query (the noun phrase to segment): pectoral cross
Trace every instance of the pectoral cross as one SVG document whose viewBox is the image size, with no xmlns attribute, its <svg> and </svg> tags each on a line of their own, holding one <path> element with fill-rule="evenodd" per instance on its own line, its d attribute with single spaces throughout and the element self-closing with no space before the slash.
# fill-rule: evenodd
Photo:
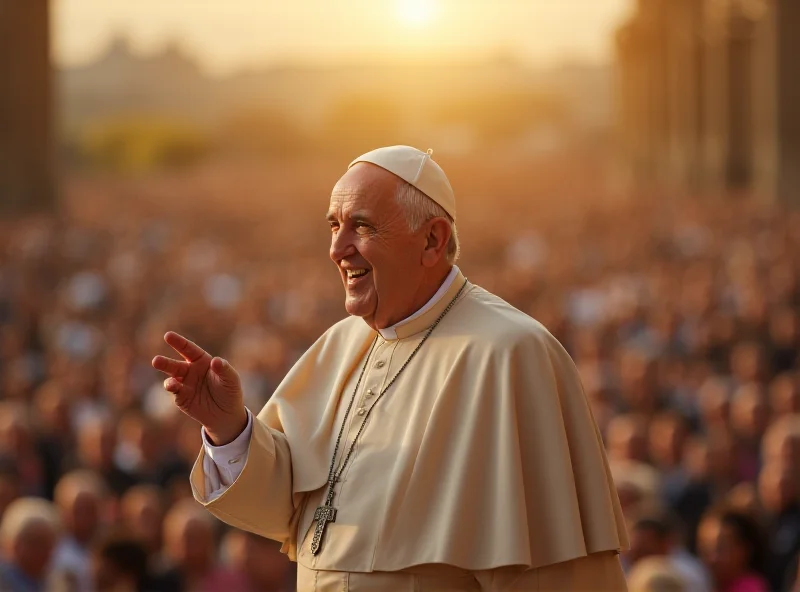
<svg viewBox="0 0 800 592">
<path fill-rule="evenodd" d="M 316 555 L 319 551 L 324 534 L 328 523 L 335 521 L 337 510 L 332 505 L 335 483 L 339 481 L 338 476 L 334 475 L 328 482 L 328 489 L 325 504 L 317 508 L 314 515 L 314 520 L 316 523 L 310 548 L 312 555 Z"/>
<path fill-rule="evenodd" d="M 321 545 L 321 541 L 328 523 L 335 521 L 336 515 L 336 509 L 331 504 L 330 498 L 323 507 L 321 506 L 316 509 L 314 516 L 316 523 L 310 548 L 312 555 L 316 555 L 319 551 Z"/>
</svg>

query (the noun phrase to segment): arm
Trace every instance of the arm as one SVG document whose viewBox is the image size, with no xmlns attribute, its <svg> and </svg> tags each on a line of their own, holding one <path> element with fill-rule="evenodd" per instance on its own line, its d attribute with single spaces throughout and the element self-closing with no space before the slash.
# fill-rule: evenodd
<svg viewBox="0 0 800 592">
<path fill-rule="evenodd" d="M 235 440 L 228 444 L 214 447 L 204 429 L 201 429 L 204 456 L 203 461 L 203 471 L 205 475 L 205 498 L 199 501 L 203 503 L 211 502 L 218 497 L 233 484 L 241 473 L 247 459 L 251 438 L 253 417 L 248 409 L 247 413 L 248 417 L 246 428 Z"/>
<path fill-rule="evenodd" d="M 240 377 L 234 368 L 225 360 L 215 357 L 184 337 L 169 331 L 164 339 L 184 359 L 178 360 L 156 355 L 152 366 L 169 376 L 164 382 L 165 389 L 174 395 L 176 406 L 201 424 L 206 442 L 195 464 L 190 479 L 194 497 L 213 514 L 225 522 L 268 538 L 290 542 L 290 522 L 293 514 L 291 457 L 284 433 L 267 428 L 259 419 L 254 419 L 244 405 Z M 223 447 L 234 443 L 233 450 L 240 452 L 222 463 L 225 453 Z M 227 467 L 239 463 L 245 465 L 237 475 Z M 206 459 L 207 449 L 213 443 L 215 447 Z M 246 449 L 248 426 L 251 431 Z M 219 455 L 219 465 L 212 459 Z"/>
<path fill-rule="evenodd" d="M 291 538 L 291 523 L 293 512 L 291 458 L 288 443 L 283 433 L 269 428 L 250 414 L 249 425 L 252 429 L 248 447 L 240 461 L 235 463 L 243 468 L 230 470 L 223 466 L 222 470 L 208 454 L 206 445 L 201 450 L 190 477 L 194 497 L 219 519 L 233 526 L 272 539 L 285 542 Z M 234 480 L 230 483 L 224 483 L 229 478 Z"/>
</svg>

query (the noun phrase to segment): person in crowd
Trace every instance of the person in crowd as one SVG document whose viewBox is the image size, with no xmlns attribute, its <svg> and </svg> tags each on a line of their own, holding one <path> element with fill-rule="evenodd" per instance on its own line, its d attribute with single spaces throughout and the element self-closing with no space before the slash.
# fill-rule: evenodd
<svg viewBox="0 0 800 592">
<path fill-rule="evenodd" d="M 710 571 L 715 592 L 770 592 L 769 584 L 764 575 L 765 542 L 760 526 L 755 518 L 745 513 L 720 507 L 712 509 L 703 518 L 698 529 L 698 553 Z"/>
<path fill-rule="evenodd" d="M 667 512 L 658 512 L 642 516 L 631 526 L 631 548 L 624 558 L 628 574 L 643 560 L 650 557 L 660 557 L 682 578 L 686 592 L 712 592 L 709 575 L 702 563 L 689 553 L 681 541 L 676 519 Z"/>
<path fill-rule="evenodd" d="M 232 590 L 244 589 L 247 584 L 243 573 L 232 571 L 219 562 L 215 552 L 215 530 L 216 520 L 192 499 L 186 499 L 176 504 L 168 513 L 164 521 L 164 548 L 165 558 L 171 567 L 171 572 L 162 576 L 162 582 L 171 574 L 177 585 L 176 591 L 195 592 L 228 592 Z"/>
<path fill-rule="evenodd" d="M 39 449 L 42 457 L 45 475 L 45 494 L 48 498 L 52 498 L 56 484 L 61 475 L 65 457 L 74 447 L 74 437 L 71 421 L 71 405 L 66 393 L 57 380 L 50 380 L 39 387 L 34 394 L 33 406 L 38 434 Z"/>
<path fill-rule="evenodd" d="M 55 503 L 58 508 L 63 528 L 63 534 L 55 550 L 52 562 L 52 568 L 56 574 L 67 574 L 70 579 L 76 582 L 75 592 L 92 592 L 90 561 L 90 552 L 93 541 L 104 525 L 104 514 L 107 510 L 107 494 L 105 484 L 99 476 L 89 470 L 78 470 L 66 474 L 58 483 L 55 490 Z"/>
<path fill-rule="evenodd" d="M 14 464 L 19 478 L 19 486 L 21 494 L 39 496 L 46 494 L 47 480 L 45 463 L 37 444 L 35 427 L 31 419 L 30 410 L 20 401 L 1 401 L 0 406 L 0 457 Z"/>
<path fill-rule="evenodd" d="M 48 580 L 51 557 L 61 531 L 60 521 L 55 506 L 46 500 L 33 497 L 22 497 L 11 503 L 6 509 L 0 522 L 0 590 L 7 592 L 49 592 Z"/>
<path fill-rule="evenodd" d="M 629 592 L 687 592 L 689 588 L 681 575 L 667 559 L 659 556 L 652 556 L 639 561 L 631 570 L 627 579 Z"/>
<path fill-rule="evenodd" d="M 768 553 L 766 558 L 765 571 L 772 590 L 779 590 L 787 578 L 790 564 L 792 560 L 800 550 L 800 476 L 790 466 L 779 461 L 772 461 L 763 468 L 758 479 L 759 498 L 767 516 L 767 529 Z"/>
<path fill-rule="evenodd" d="M 698 525 L 705 511 L 713 504 L 723 499 L 731 488 L 737 484 L 735 440 L 730 430 L 722 425 L 715 424 L 705 437 L 695 437 L 688 444 L 685 457 L 689 481 L 676 500 L 673 508 L 689 532 L 689 548 L 694 551 Z"/>
<path fill-rule="evenodd" d="M 122 496 L 120 504 L 120 516 L 121 522 L 128 531 L 142 542 L 149 554 L 154 556 L 161 552 L 162 546 L 162 533 L 164 513 L 164 492 L 156 486 L 148 484 L 140 484 L 131 488 Z"/>
<path fill-rule="evenodd" d="M 663 504 L 668 507 L 674 507 L 682 492 L 688 484 L 688 475 L 683 463 L 683 453 L 690 431 L 688 419 L 678 411 L 671 410 L 662 412 L 655 416 L 649 427 L 648 440 L 649 456 L 660 477 L 660 496 Z"/>
<path fill-rule="evenodd" d="M 761 440 L 769 424 L 770 414 L 766 393 L 760 384 L 751 383 L 740 387 L 734 393 L 731 404 L 730 423 L 737 445 L 737 476 L 739 480 L 752 481 L 756 479 L 760 469 Z"/>
<path fill-rule="evenodd" d="M 153 586 L 149 579 L 146 548 L 137 538 L 120 534 L 113 534 L 104 536 L 93 545 L 91 556 L 91 590 L 98 592 L 155 592 L 159 589 Z"/>
<path fill-rule="evenodd" d="M 223 546 L 223 553 L 227 558 L 228 566 L 239 573 L 244 574 L 247 580 L 247 589 L 240 592 L 288 592 L 295 589 L 296 571 L 292 563 L 287 562 L 280 550 L 280 544 L 252 533 L 232 528 L 225 536 Z"/>
<path fill-rule="evenodd" d="M 137 482 L 135 477 L 128 472 L 119 467 L 114 457 L 117 446 L 116 430 L 113 424 L 100 418 L 92 418 L 87 420 L 78 434 L 77 447 L 71 456 L 65 459 L 65 470 L 85 469 L 95 471 L 105 482 L 111 491 L 118 497 Z"/>
</svg>

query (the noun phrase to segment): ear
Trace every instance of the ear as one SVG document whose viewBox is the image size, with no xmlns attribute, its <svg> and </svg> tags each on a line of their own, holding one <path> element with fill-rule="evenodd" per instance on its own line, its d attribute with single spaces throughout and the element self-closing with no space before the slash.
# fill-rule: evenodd
<svg viewBox="0 0 800 592">
<path fill-rule="evenodd" d="M 444 218 L 438 217 L 426 222 L 425 238 L 426 242 L 425 247 L 422 253 L 422 264 L 426 267 L 434 267 L 446 254 L 446 250 L 452 233 L 450 223 Z"/>
</svg>

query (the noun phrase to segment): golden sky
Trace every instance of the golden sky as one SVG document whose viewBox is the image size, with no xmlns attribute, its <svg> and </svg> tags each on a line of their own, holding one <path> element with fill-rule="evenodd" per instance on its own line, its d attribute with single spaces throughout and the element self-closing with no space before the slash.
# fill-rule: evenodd
<svg viewBox="0 0 800 592">
<path fill-rule="evenodd" d="M 383 56 L 425 58 L 488 56 L 504 53 L 541 66 L 572 57 L 599 62 L 610 60 L 612 53 L 610 34 L 630 9 L 631 0 L 53 0 L 54 53 L 59 63 L 81 63 L 97 55 L 117 32 L 127 32 L 136 47 L 149 52 L 175 38 L 197 55 L 211 72 L 222 73 L 244 66 L 283 62 L 337 63 L 353 59 L 372 60 Z"/>
</svg>

